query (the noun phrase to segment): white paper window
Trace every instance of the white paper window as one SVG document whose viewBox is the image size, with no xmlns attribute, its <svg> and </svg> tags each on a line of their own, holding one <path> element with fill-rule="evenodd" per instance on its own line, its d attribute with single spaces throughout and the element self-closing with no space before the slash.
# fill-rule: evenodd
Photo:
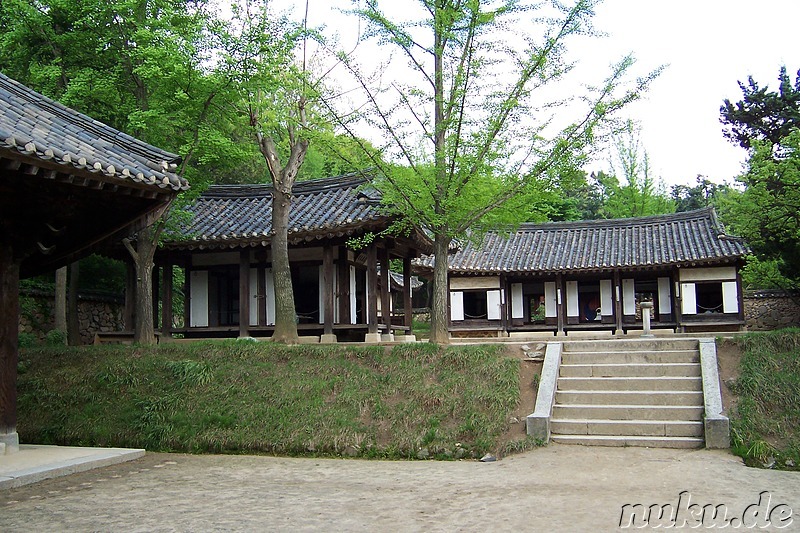
<svg viewBox="0 0 800 533">
<path fill-rule="evenodd" d="M 557 317 L 557 299 L 556 282 L 544 282 L 545 296 L 545 316 L 549 318 Z"/>
<path fill-rule="evenodd" d="M 682 303 L 681 307 L 683 315 L 696 315 L 697 313 L 696 292 L 694 283 L 681 283 L 681 293 Z"/>
<path fill-rule="evenodd" d="M 567 299 L 567 317 L 579 317 L 578 287 L 577 281 L 567 281 L 566 283 Z"/>
<path fill-rule="evenodd" d="M 635 292 L 635 284 L 633 279 L 622 279 L 623 299 L 623 315 L 635 315 L 636 311 Z"/>
<path fill-rule="evenodd" d="M 670 289 L 671 285 L 670 278 L 666 277 L 658 277 L 658 310 L 660 314 L 670 314 L 672 310 Z"/>
<path fill-rule="evenodd" d="M 463 321 L 464 319 L 463 292 L 459 291 L 454 291 L 450 293 L 451 316 L 451 320 L 456 321 Z"/>
<path fill-rule="evenodd" d="M 501 290 L 491 290 L 486 292 L 487 304 L 487 318 L 490 320 L 501 320 Z"/>
<path fill-rule="evenodd" d="M 738 291 L 737 282 L 733 281 L 722 283 L 723 299 L 723 313 L 739 313 Z"/>
<path fill-rule="evenodd" d="M 511 315 L 513 319 L 519 319 L 524 318 L 524 308 L 523 287 L 521 283 L 515 283 L 511 285 Z"/>
<path fill-rule="evenodd" d="M 266 306 L 267 310 L 266 315 L 266 325 L 274 325 L 276 312 L 275 307 L 275 299 L 274 282 L 271 268 L 267 268 L 265 271 L 266 285 Z"/>
<path fill-rule="evenodd" d="M 207 327 L 209 323 L 208 290 L 208 271 L 191 271 L 190 286 L 190 327 Z"/>
<path fill-rule="evenodd" d="M 601 316 L 613 316 L 614 313 L 612 280 L 601 280 L 600 283 Z"/>
</svg>

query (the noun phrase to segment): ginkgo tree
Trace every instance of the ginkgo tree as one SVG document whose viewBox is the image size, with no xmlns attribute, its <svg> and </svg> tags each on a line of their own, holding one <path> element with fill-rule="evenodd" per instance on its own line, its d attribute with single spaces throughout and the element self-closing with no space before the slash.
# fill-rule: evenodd
<svg viewBox="0 0 800 533">
<path fill-rule="evenodd" d="M 658 69 L 633 80 L 628 72 L 634 61 L 630 55 L 613 64 L 596 86 L 569 83 L 576 64 L 567 59 L 567 44 L 593 36 L 592 20 L 596 1 L 578 0 L 569 5 L 485 0 L 419 0 L 399 8 L 377 0 L 367 0 L 353 12 L 368 24 L 363 39 L 390 49 L 404 64 L 384 64 L 379 76 L 372 77 L 354 55 L 339 54 L 359 91 L 348 93 L 346 102 L 335 99 L 324 100 L 340 127 L 354 136 L 365 128 L 380 132 L 385 142 L 380 146 L 382 157 L 393 165 L 374 158 L 378 176 L 375 183 L 383 192 L 386 206 L 430 233 L 434 242 L 433 299 L 431 313 L 431 342 L 448 343 L 448 252 L 458 239 L 479 237 L 482 230 L 519 223 L 527 210 L 519 209 L 524 202 L 535 202 L 545 177 L 559 168 L 572 168 L 591 146 L 600 127 L 625 105 L 636 99 L 658 73 Z"/>
</svg>

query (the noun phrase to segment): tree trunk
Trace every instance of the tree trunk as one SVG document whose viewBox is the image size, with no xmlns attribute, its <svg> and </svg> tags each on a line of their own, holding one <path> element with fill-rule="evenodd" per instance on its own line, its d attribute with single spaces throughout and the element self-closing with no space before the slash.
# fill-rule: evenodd
<svg viewBox="0 0 800 533">
<path fill-rule="evenodd" d="M 280 187 L 275 186 L 273 192 L 272 227 L 273 233 L 271 250 L 272 254 L 272 270 L 275 298 L 275 310 L 276 314 L 273 341 L 289 344 L 294 344 L 299 341 L 297 327 L 295 306 L 288 252 L 288 227 L 291 204 L 291 195 L 283 192 Z"/>
<path fill-rule="evenodd" d="M 448 312 L 448 252 L 450 240 L 442 235 L 435 235 L 434 242 L 434 261 L 433 294 L 431 306 L 431 325 L 430 342 L 438 344 L 448 344 L 450 340 L 448 328 L 449 321 Z"/>
<path fill-rule="evenodd" d="M 67 336 L 67 267 L 63 267 L 56 270 L 55 279 L 55 291 L 54 324 L 54 329 L 63 333 L 66 342 Z"/>
<path fill-rule="evenodd" d="M 136 276 L 135 293 L 134 342 L 142 344 L 156 344 L 156 339 L 154 329 L 153 300 L 153 260 L 162 226 L 158 223 L 139 232 L 135 244 L 135 249 L 128 239 L 122 240 L 134 262 Z"/>
<path fill-rule="evenodd" d="M 142 344 L 156 344 L 154 329 L 153 306 L 153 259 L 157 244 L 153 240 L 153 233 L 151 229 L 141 231 L 136 242 L 137 257 L 135 257 L 136 285 L 136 302 L 134 336 L 134 342 Z"/>
<path fill-rule="evenodd" d="M 77 346 L 82 344 L 80 336 L 79 305 L 78 298 L 80 273 L 79 262 L 76 261 L 69 265 L 69 275 L 67 321 L 68 344 L 71 346 Z"/>
</svg>

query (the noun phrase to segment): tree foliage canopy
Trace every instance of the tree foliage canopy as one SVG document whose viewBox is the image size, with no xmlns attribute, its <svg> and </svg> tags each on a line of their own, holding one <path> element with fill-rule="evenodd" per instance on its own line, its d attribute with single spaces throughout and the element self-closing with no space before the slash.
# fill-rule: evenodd
<svg viewBox="0 0 800 533">
<path fill-rule="evenodd" d="M 720 122 L 724 125 L 723 132 L 726 138 L 746 149 L 750 149 L 755 141 L 765 141 L 776 147 L 794 129 L 800 127 L 800 70 L 796 75 L 794 86 L 784 65 L 780 70 L 778 91 L 770 91 L 767 86 L 762 87 L 749 75 L 747 84 L 738 82 L 742 92 L 742 100 L 733 103 L 726 98 L 720 108 Z"/>
</svg>

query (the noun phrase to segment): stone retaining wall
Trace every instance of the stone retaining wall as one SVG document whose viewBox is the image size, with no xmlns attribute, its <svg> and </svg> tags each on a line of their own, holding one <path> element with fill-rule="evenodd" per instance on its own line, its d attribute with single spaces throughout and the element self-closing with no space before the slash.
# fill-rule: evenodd
<svg viewBox="0 0 800 533">
<path fill-rule="evenodd" d="M 746 324 L 749 331 L 771 330 L 789 327 L 800 327 L 800 295 L 796 294 L 792 296 L 783 291 L 777 290 L 762 290 L 758 291 L 746 291 L 744 297 L 744 308 Z"/>
<path fill-rule="evenodd" d="M 78 302 L 79 329 L 82 344 L 92 344 L 96 332 L 120 331 L 124 329 L 124 299 L 106 295 L 86 293 L 79 295 Z M 20 292 L 20 309 L 19 332 L 33 335 L 40 341 L 44 340 L 46 334 L 54 328 L 54 295 L 45 291 L 31 290 Z"/>
</svg>

